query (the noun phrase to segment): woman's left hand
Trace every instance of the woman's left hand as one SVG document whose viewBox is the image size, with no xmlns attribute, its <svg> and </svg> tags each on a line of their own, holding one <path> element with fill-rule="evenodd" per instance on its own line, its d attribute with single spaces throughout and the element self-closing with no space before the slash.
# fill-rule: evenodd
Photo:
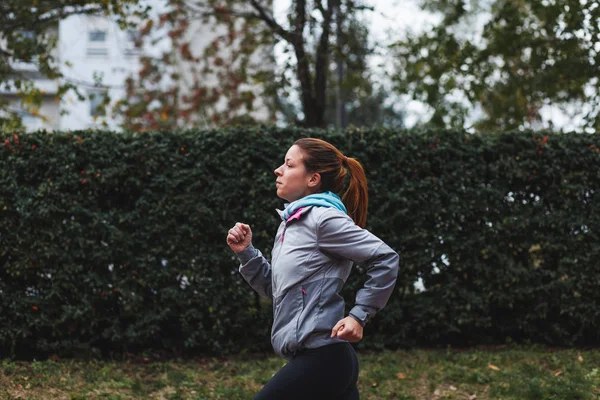
<svg viewBox="0 0 600 400">
<path fill-rule="evenodd" d="M 339 339 L 346 340 L 349 342 L 357 342 L 361 340 L 363 335 L 363 328 L 353 317 L 349 316 L 339 321 L 334 327 L 333 326 L 331 337 L 337 336 Z"/>
</svg>

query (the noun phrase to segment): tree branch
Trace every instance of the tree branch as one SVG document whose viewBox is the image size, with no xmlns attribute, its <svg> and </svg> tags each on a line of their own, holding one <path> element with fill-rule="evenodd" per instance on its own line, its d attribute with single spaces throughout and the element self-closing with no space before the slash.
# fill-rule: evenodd
<svg viewBox="0 0 600 400">
<path fill-rule="evenodd" d="M 32 15 L 30 20 L 20 20 L 19 22 L 11 24 L 5 23 L 0 27 L 0 32 L 7 33 L 11 33 L 18 30 L 31 28 L 32 20 L 35 20 L 35 29 L 40 30 L 46 25 L 55 23 L 72 15 L 93 14 L 100 12 L 103 9 L 99 7 L 93 7 L 95 8 L 75 9 L 69 12 L 63 9 L 59 10 L 55 13 L 49 12 L 44 12 L 38 15 Z"/>
<path fill-rule="evenodd" d="M 229 15 L 249 19 L 257 19 L 266 23 L 269 27 L 269 28 L 283 39 L 289 43 L 292 41 L 291 34 L 279 24 L 275 20 L 271 15 L 269 15 L 263 6 L 259 4 L 257 0 L 249 0 L 249 2 L 257 13 L 236 11 L 237 10 L 222 8 L 208 8 L 203 9 L 193 4 L 186 2 L 184 4 L 186 8 L 194 13 L 193 18 L 203 18 L 213 16 L 218 14 L 221 15 Z"/>
<path fill-rule="evenodd" d="M 259 20 L 263 21 L 263 18 L 258 14 L 251 13 L 247 12 L 239 12 L 232 10 L 213 10 L 209 11 L 194 11 L 193 14 L 190 14 L 191 19 L 199 19 L 213 16 L 218 15 L 229 15 L 234 17 L 238 17 L 251 20 Z"/>
<path fill-rule="evenodd" d="M 276 22 L 272 16 L 268 15 L 264 8 L 259 4 L 258 4 L 257 0 L 249 0 L 252 6 L 259 14 L 261 19 L 276 33 L 285 40 L 291 43 L 292 39 L 290 33 L 287 31 L 280 25 Z"/>
<path fill-rule="evenodd" d="M 191 4 L 187 2 L 184 2 L 184 7 L 191 12 L 190 13 L 189 16 L 195 19 L 206 17 L 210 17 L 216 15 L 230 15 L 235 17 L 239 17 L 247 19 L 258 19 L 262 20 L 262 17 L 258 14 L 247 12 L 240 12 L 229 8 L 220 8 L 202 7 L 195 4 Z"/>
</svg>

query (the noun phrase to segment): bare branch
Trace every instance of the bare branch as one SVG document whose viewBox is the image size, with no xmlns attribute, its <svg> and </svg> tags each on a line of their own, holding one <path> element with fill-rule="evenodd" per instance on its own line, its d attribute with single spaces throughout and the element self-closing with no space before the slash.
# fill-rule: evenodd
<svg viewBox="0 0 600 400">
<path fill-rule="evenodd" d="M 259 4 L 258 4 L 257 0 L 249 0 L 252 6 L 259 14 L 261 19 L 276 33 L 285 40 L 291 43 L 292 39 L 290 33 L 287 31 L 280 25 L 276 22 L 272 16 L 268 15 L 265 9 Z"/>
<path fill-rule="evenodd" d="M 359 11 L 375 11 L 375 9 L 373 6 L 363 5 L 359 5 L 354 7 L 354 10 Z"/>
<path fill-rule="evenodd" d="M 69 83 L 80 86 L 93 89 L 123 89 L 125 88 L 125 84 L 117 85 L 98 84 L 91 82 L 84 80 L 68 77 L 64 76 L 64 80 Z"/>
<path fill-rule="evenodd" d="M 263 20 L 263 18 L 258 14 L 247 12 L 240 12 L 232 10 L 212 10 L 208 11 L 206 10 L 204 11 L 194 11 L 190 14 L 191 19 L 199 19 L 213 16 L 218 15 L 230 15 L 230 16 L 242 18 L 250 20 Z"/>
<path fill-rule="evenodd" d="M 229 8 L 220 8 L 202 7 L 185 0 L 184 4 L 185 8 L 191 12 L 192 18 L 197 19 L 209 17 L 217 15 L 228 15 L 248 19 L 257 20 L 261 20 L 267 24 L 271 30 L 277 34 L 286 41 L 291 42 L 291 34 L 275 21 L 273 16 L 269 15 L 263 6 L 260 5 L 257 0 L 248 0 L 257 13 L 239 11 Z"/>
<path fill-rule="evenodd" d="M 50 12 L 46 12 L 38 16 L 38 18 L 35 24 L 37 29 L 46 25 L 55 23 L 72 15 L 80 15 L 84 14 L 89 15 L 98 13 L 102 11 L 102 7 L 89 7 L 84 9 L 80 8 L 74 8 L 73 10 L 67 11 L 63 9 L 54 13 Z M 20 21 L 22 22 L 8 23 L 4 23 L 2 26 L 1 31 L 11 33 L 21 29 L 25 29 L 30 28 L 30 21 Z"/>
<path fill-rule="evenodd" d="M 191 2 L 184 2 L 184 6 L 191 14 L 187 14 L 193 18 L 210 17 L 216 15 L 227 15 L 249 19 L 262 19 L 260 15 L 248 12 L 242 12 L 234 10 L 230 8 L 214 8 L 205 6 L 203 7 L 199 5 L 189 3 Z"/>
</svg>

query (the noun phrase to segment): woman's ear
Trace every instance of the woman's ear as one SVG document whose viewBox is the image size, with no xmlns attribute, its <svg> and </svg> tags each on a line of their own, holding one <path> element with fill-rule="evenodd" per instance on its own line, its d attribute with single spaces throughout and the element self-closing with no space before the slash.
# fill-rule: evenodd
<svg viewBox="0 0 600 400">
<path fill-rule="evenodd" d="M 312 188 L 319 186 L 321 182 L 321 177 L 319 173 L 314 173 L 309 177 L 308 186 Z"/>
</svg>

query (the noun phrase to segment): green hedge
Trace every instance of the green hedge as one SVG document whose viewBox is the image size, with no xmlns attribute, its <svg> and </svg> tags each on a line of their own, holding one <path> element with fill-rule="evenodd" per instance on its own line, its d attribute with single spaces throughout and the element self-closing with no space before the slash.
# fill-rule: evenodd
<svg viewBox="0 0 600 400">
<path fill-rule="evenodd" d="M 293 129 L 241 128 L 232 130 L 143 133 L 81 132 L 54 134 L 38 133 L 22 136 L 3 132 L 0 149 L 0 355 L 25 357 L 50 355 L 113 355 L 127 352 L 162 351 L 182 355 L 270 350 L 271 303 L 259 299 L 237 272 L 238 264 L 225 242 L 226 230 L 238 220 L 252 225 L 255 245 L 268 255 L 279 220 L 275 210 L 284 203 L 276 197 L 273 172 L 294 140 L 308 135 L 324 138 L 364 164 L 369 182 L 370 203 L 367 227 L 402 254 L 399 280 L 388 306 L 366 327 L 363 347 L 532 341 L 557 345 L 600 344 L 600 142 L 598 135 L 517 133 L 477 136 L 456 132 L 402 132 L 350 130 L 342 133 Z M 349 306 L 366 277 L 363 267 L 357 266 L 343 292 Z M 413 284 L 419 278 L 426 290 L 416 290 Z"/>
</svg>

